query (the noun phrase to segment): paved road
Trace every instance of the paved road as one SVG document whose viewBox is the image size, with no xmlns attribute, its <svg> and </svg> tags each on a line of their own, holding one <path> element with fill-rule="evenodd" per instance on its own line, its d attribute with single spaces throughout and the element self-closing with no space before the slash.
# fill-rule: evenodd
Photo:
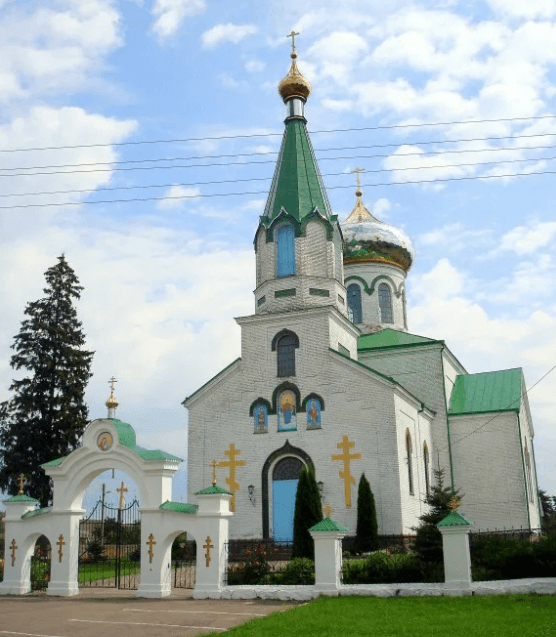
<svg viewBox="0 0 556 637">
<path fill-rule="evenodd" d="M 277 601 L 213 600 L 192 600 L 190 591 L 180 591 L 165 599 L 155 600 L 134 597 L 129 591 L 103 590 L 84 591 L 78 596 L 70 598 L 49 597 L 45 595 L 9 596 L 0 596 L 0 637 L 128 637 L 188 637 L 192 635 L 223 633 L 227 629 L 255 618 L 292 608 L 295 604 Z"/>
</svg>

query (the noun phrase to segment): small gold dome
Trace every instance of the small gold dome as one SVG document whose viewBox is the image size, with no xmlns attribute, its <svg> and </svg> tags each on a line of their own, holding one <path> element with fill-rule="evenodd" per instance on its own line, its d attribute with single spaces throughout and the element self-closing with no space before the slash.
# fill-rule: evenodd
<svg viewBox="0 0 556 637">
<path fill-rule="evenodd" d="M 303 99 L 307 99 L 311 92 L 311 84 L 299 71 L 296 62 L 297 54 L 294 50 L 291 54 L 292 62 L 289 72 L 281 81 L 278 87 L 278 91 L 284 101 L 293 97 L 302 97 Z"/>
<path fill-rule="evenodd" d="M 116 399 L 112 392 L 109 398 L 105 403 L 106 407 L 111 408 L 117 408 L 119 404 Z"/>
</svg>

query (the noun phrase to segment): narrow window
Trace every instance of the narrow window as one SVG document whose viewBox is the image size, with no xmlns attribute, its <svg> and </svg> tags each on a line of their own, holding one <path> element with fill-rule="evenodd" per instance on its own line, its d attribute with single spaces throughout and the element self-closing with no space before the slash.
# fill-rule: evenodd
<svg viewBox="0 0 556 637">
<path fill-rule="evenodd" d="M 530 501 L 533 502 L 534 500 L 533 482 L 532 478 L 531 463 L 530 454 L 528 450 L 527 440 L 525 440 L 525 459 L 527 478 L 527 488 Z"/>
<path fill-rule="evenodd" d="M 292 334 L 287 334 L 280 337 L 276 344 L 277 356 L 277 372 L 278 377 L 295 376 L 295 349 L 297 345 L 296 337 Z"/>
<path fill-rule="evenodd" d="M 362 323 L 361 289 L 359 285 L 355 284 L 350 284 L 347 289 L 348 307 L 348 312 L 350 320 L 355 324 Z"/>
<path fill-rule="evenodd" d="M 393 323 L 392 301 L 390 287 L 384 283 L 381 283 L 378 288 L 378 293 L 380 313 L 380 322 L 385 323 Z"/>
<path fill-rule="evenodd" d="M 293 226 L 284 226 L 278 231 L 277 242 L 277 277 L 282 277 L 295 274 L 295 240 Z"/>
<path fill-rule="evenodd" d="M 430 477 L 429 479 L 430 471 L 430 467 L 429 452 L 427 444 L 425 442 L 423 451 L 424 461 L 425 482 L 426 494 L 428 497 L 430 494 Z"/>
<path fill-rule="evenodd" d="M 410 495 L 414 495 L 413 481 L 412 470 L 412 444 L 411 435 L 408 428 L 406 431 L 406 451 L 407 457 L 406 459 L 407 463 L 408 475 L 409 491 Z"/>
</svg>

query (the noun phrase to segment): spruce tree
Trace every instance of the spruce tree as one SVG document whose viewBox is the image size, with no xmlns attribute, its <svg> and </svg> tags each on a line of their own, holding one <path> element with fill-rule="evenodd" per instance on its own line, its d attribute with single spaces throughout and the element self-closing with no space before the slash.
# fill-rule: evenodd
<svg viewBox="0 0 556 637">
<path fill-rule="evenodd" d="M 293 547 L 292 558 L 301 557 L 309 558 L 314 560 L 314 544 L 313 539 L 309 533 L 309 529 L 323 519 L 320 494 L 313 470 L 303 468 L 300 477 L 296 494 L 294 518 L 294 524 Z"/>
<path fill-rule="evenodd" d="M 58 258 L 58 263 L 45 272 L 47 286 L 44 290 L 44 297 L 27 305 L 25 312 L 28 318 L 24 319 L 11 347 L 16 351 L 10 360 L 13 370 L 27 370 L 25 378 L 13 381 L 9 390 L 15 393 L 11 399 L 0 404 L 0 488 L 12 494 L 18 493 L 17 478 L 21 472 L 27 478 L 26 494 L 38 499 L 43 507 L 50 505 L 52 498 L 51 481 L 40 468 L 41 464 L 70 453 L 79 443 L 88 419 L 88 409 L 84 401 L 85 388 L 92 375 L 90 371 L 93 353 L 82 349 L 85 339 L 73 302 L 79 299 L 82 288 L 73 270 L 63 255 Z"/>
<path fill-rule="evenodd" d="M 419 517 L 422 523 L 419 527 L 415 528 L 416 532 L 416 538 L 414 546 L 415 550 L 424 561 L 439 563 L 443 561 L 443 552 L 442 535 L 436 525 L 452 511 L 449 504 L 453 497 L 460 499 L 459 490 L 454 490 L 451 486 L 447 487 L 444 486 L 444 469 L 436 469 L 434 473 L 436 480 L 436 484 L 431 488 L 430 492 L 425 498 L 425 503 L 429 505 L 429 511 Z"/>
<path fill-rule="evenodd" d="M 354 545 L 354 549 L 358 553 L 374 551 L 378 549 L 378 528 L 375 503 L 373 495 L 368 481 L 363 473 L 360 480 L 358 489 L 357 512 L 357 518 L 356 539 Z"/>
</svg>

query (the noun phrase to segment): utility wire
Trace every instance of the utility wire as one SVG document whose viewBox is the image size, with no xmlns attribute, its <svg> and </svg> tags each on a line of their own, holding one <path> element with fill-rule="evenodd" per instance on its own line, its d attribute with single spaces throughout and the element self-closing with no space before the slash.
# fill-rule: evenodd
<svg viewBox="0 0 556 637">
<path fill-rule="evenodd" d="M 31 170 L 38 170 L 54 168 L 67 168 L 93 166 L 110 166 L 126 164 L 148 163 L 213 159 L 277 155 L 280 151 L 268 151 L 266 152 L 258 152 L 212 155 L 201 155 L 185 157 L 159 158 L 132 160 L 119 160 L 115 161 L 35 166 L 0 168 L 0 171 Z M 556 136 L 556 132 L 552 133 L 543 133 L 532 135 L 515 135 L 453 140 L 439 140 L 386 144 L 378 144 L 315 149 L 315 152 L 328 152 L 332 151 L 398 147 L 402 145 L 409 146 L 456 143 L 539 137 Z M 545 146 L 501 147 L 478 149 L 463 149 L 440 151 L 430 151 L 426 154 L 460 153 L 473 152 L 489 152 L 503 150 L 526 150 L 538 148 L 551 148 L 555 145 Z M 393 153 L 383 154 L 346 157 L 320 157 L 319 161 L 326 160 L 352 158 L 390 157 Z M 207 166 L 235 165 L 227 162 L 225 163 L 217 163 L 195 164 L 194 167 Z M 401 153 L 394 156 L 414 155 L 424 155 L 424 153 Z M 271 162 L 255 162 L 234 162 L 242 165 Z M 56 173 L 36 173 L 40 174 L 58 174 Z M 16 174 L 7 176 L 22 176 Z M 35 173 L 22 173 L 26 175 Z"/>
<path fill-rule="evenodd" d="M 106 144 L 89 144 L 25 148 L 5 149 L 0 150 L 0 153 L 22 152 L 102 147 L 126 146 L 148 144 L 183 143 L 187 142 L 210 141 L 253 138 L 279 136 L 283 135 L 283 132 L 208 137 L 192 138 L 148 140 L 141 140 L 133 142 L 118 142 Z M 551 119 L 556 119 L 556 114 L 539 116 L 504 118 L 442 122 L 408 124 L 338 129 L 332 129 L 309 131 L 310 135 L 325 133 L 348 132 L 355 132 L 369 130 L 387 130 L 425 127 L 482 123 L 510 122 Z"/>
<path fill-rule="evenodd" d="M 121 199 L 54 203 L 0 206 L 0 210 L 5 209 L 14 209 L 38 207 L 45 207 L 110 203 L 142 202 L 149 201 L 175 200 L 239 196 L 265 195 L 269 193 L 267 189 L 263 191 L 220 193 L 187 195 Z M 443 178 L 432 180 L 421 180 L 398 182 L 389 182 L 366 184 L 362 184 L 361 187 L 393 186 L 415 184 L 425 184 L 440 183 L 452 181 L 477 180 L 526 176 L 549 174 L 556 174 L 556 171 L 535 171 L 533 172 L 504 174 L 502 175 L 490 175 L 447 178 Z M 336 186 L 328 187 L 327 190 L 344 189 L 348 188 L 352 189 L 353 185 L 347 186 Z"/>
<path fill-rule="evenodd" d="M 167 188 L 179 186 L 184 187 L 195 187 L 199 186 L 226 183 L 235 183 L 259 181 L 270 181 L 273 177 L 266 177 L 262 178 L 237 179 L 229 180 L 219 180 L 200 182 L 162 184 L 110 187 L 101 187 L 92 189 L 19 193 L 0 194 L 0 198 L 12 197 L 35 196 L 58 194 L 66 194 L 91 193 L 101 191 L 134 190 L 138 189 Z M 549 161 L 556 160 L 556 156 L 552 157 L 542 157 L 522 159 L 510 159 L 482 162 L 451 164 L 446 164 L 426 166 L 416 166 L 387 169 L 367 169 L 364 173 L 384 173 L 414 170 L 425 170 L 445 168 L 470 167 L 497 164 L 530 162 L 533 161 Z M 351 173 L 344 172 L 328 173 L 319 174 L 322 177 L 341 176 L 347 176 L 351 177 Z"/>
</svg>

